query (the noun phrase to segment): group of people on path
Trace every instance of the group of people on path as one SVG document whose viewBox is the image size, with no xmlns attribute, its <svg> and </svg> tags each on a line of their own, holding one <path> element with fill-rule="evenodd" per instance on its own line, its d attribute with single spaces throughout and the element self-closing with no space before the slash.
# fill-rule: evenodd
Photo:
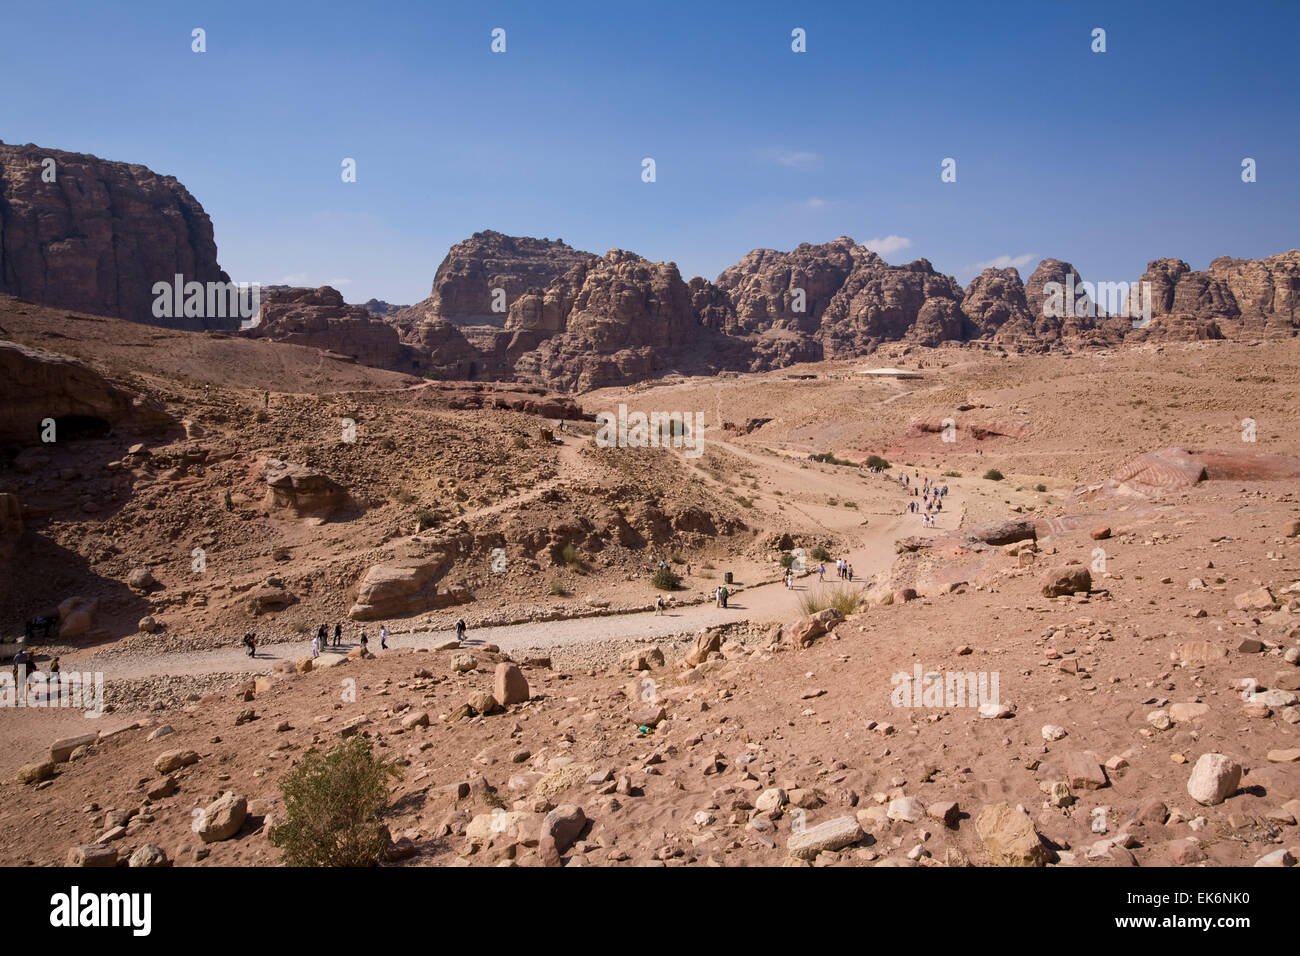
<svg viewBox="0 0 1300 956">
<path fill-rule="evenodd" d="M 918 501 L 909 501 L 908 512 L 920 515 L 924 527 L 935 527 L 936 514 L 943 509 L 943 498 L 949 493 L 947 484 L 940 485 L 928 477 L 922 477 L 915 471 L 913 475 L 919 479 L 916 487 L 911 486 L 911 476 L 901 474 L 898 479 L 905 489 L 910 489 L 912 497 L 922 499 Z"/>
<path fill-rule="evenodd" d="M 728 607 L 727 603 L 730 593 L 727 587 L 724 585 L 715 589 L 715 606 L 724 609 Z"/>
</svg>

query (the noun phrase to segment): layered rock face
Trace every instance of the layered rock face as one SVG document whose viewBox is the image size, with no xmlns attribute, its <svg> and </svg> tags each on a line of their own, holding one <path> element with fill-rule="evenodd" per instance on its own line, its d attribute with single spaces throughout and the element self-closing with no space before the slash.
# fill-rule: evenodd
<svg viewBox="0 0 1300 956">
<path fill-rule="evenodd" d="M 1226 286 L 1234 301 L 1243 324 L 1250 329 L 1263 328 L 1287 333 L 1299 327 L 1300 295 L 1300 251 L 1293 250 L 1258 260 L 1247 260 L 1219 257 L 1210 263 L 1209 274 Z"/>
<path fill-rule="evenodd" d="M 229 277 L 219 268 L 212 224 L 199 202 L 173 177 L 159 175 L 143 166 L 107 161 L 89 155 L 0 143 L 0 292 L 46 305 L 177 328 L 238 328 L 239 319 L 155 318 L 153 285 L 158 282 L 172 283 L 177 273 L 187 282 L 229 282 Z"/>
<path fill-rule="evenodd" d="M 646 378 L 671 366 L 676 357 L 693 363 L 699 356 L 687 351 L 698 344 L 698 334 L 702 329 L 692 312 L 690 291 L 673 263 L 651 263 L 628 251 L 612 250 L 604 257 L 576 266 L 551 284 L 545 293 L 524 295 L 513 306 L 505 329 L 511 335 L 506 351 L 513 372 L 522 379 L 540 381 L 561 388 L 594 388 Z"/>
<path fill-rule="evenodd" d="M 439 318 L 457 325 L 504 325 L 508 312 L 494 310 L 494 289 L 503 289 L 506 309 L 528 290 L 545 288 L 574 266 L 593 258 L 594 254 L 574 249 L 562 241 L 509 236 L 488 229 L 454 245 L 437 269 L 429 299 L 391 314 L 391 320 L 402 329 L 411 328 L 431 318 Z"/>
<path fill-rule="evenodd" d="M 54 420 L 54 440 L 106 431 L 111 427 L 127 424 L 143 427 L 162 427 L 172 422 L 165 413 L 141 401 L 139 397 L 110 383 L 98 373 L 68 356 L 0 340 L 0 381 L 5 382 L 6 398 L 0 405 L 0 444 L 28 445 L 41 443 L 46 419 Z"/>
<path fill-rule="evenodd" d="M 402 348 L 397 331 L 362 307 L 346 304 L 338 290 L 327 286 L 316 289 L 278 288 L 262 291 L 260 309 L 254 325 L 242 333 L 251 337 L 264 338 L 323 349 L 370 366 L 398 370 L 411 370 L 422 367 L 420 357 L 410 355 Z"/>
<path fill-rule="evenodd" d="M 847 237 L 842 236 L 832 242 L 818 245 L 803 243 L 790 253 L 768 249 L 756 249 L 745 255 L 740 262 L 721 273 L 714 284 L 731 299 L 734 315 L 715 327 L 729 334 L 760 333 L 772 328 L 784 328 L 811 335 L 820 329 L 822 316 L 855 268 L 874 254 Z"/>
<path fill-rule="evenodd" d="M 1033 335 L 1033 317 L 1019 273 L 1015 268 L 987 268 L 969 284 L 964 294 L 962 308 L 978 336 L 995 336 L 1004 329 L 1012 336 Z"/>
<path fill-rule="evenodd" d="M 891 266 L 876 254 L 868 252 L 858 263 L 824 313 L 820 335 L 826 358 L 842 358 L 869 352 L 883 341 L 904 340 L 931 347 L 943 341 L 965 339 L 968 323 L 961 309 L 962 289 L 953 278 L 936 272 L 927 260 L 919 259 L 905 266 Z"/>
</svg>

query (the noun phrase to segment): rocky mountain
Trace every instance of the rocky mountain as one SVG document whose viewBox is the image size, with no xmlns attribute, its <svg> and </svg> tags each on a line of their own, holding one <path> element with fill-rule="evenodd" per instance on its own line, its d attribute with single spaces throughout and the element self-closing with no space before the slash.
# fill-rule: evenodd
<svg viewBox="0 0 1300 956">
<path fill-rule="evenodd" d="M 28 145 L 0 145 L 0 291 L 32 302 L 178 328 L 238 328 L 239 319 L 155 318 L 153 285 L 158 282 L 172 283 L 178 273 L 188 282 L 227 282 L 230 278 L 219 268 L 212 224 L 199 202 L 173 177 L 160 175 L 143 166 L 103 160 L 93 156 Z"/>
<path fill-rule="evenodd" d="M 265 338 L 318 348 L 372 367 L 414 372 L 423 371 L 428 361 L 418 350 L 401 345 L 396 329 L 374 316 L 365 307 L 346 304 L 338 290 L 325 286 L 317 289 L 293 288 L 275 288 L 262 290 L 260 308 L 252 326 L 240 333 L 253 338 Z"/>
<path fill-rule="evenodd" d="M 387 316 L 410 307 L 405 305 L 395 305 L 382 300 L 371 298 L 361 306 L 374 315 L 381 317 Z"/>
<path fill-rule="evenodd" d="M 524 294 L 512 306 L 506 325 L 505 359 L 513 375 L 563 388 L 589 389 L 643 379 L 684 363 L 693 367 L 703 363 L 700 344 L 706 330 L 692 310 L 692 294 L 674 263 L 652 263 L 630 252 L 615 249 L 602 258 L 579 264 L 551 283 L 545 292 Z"/>
<path fill-rule="evenodd" d="M 510 305 L 530 289 L 543 289 L 574 266 L 593 258 L 593 254 L 574 249 L 560 239 L 552 240 L 510 236 L 487 229 L 453 246 L 436 271 L 430 296 L 424 301 L 389 314 L 390 321 L 404 331 L 430 318 L 439 318 L 460 326 L 490 325 L 500 328 L 504 326 Z M 504 290 L 504 299 L 495 293 L 497 289 Z"/>
</svg>

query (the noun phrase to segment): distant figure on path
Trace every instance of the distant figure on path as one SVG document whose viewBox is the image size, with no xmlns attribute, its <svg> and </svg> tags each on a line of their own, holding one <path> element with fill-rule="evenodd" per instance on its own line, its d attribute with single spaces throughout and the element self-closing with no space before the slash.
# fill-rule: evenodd
<svg viewBox="0 0 1300 956">
<path fill-rule="evenodd" d="M 363 653 L 368 652 L 368 637 L 363 631 L 360 636 L 360 643 Z"/>
<path fill-rule="evenodd" d="M 311 654 L 312 658 L 316 658 L 319 656 L 320 650 L 319 646 L 320 642 L 319 634 L 318 636 L 313 637 L 311 645 Z"/>
<path fill-rule="evenodd" d="M 657 617 L 663 613 L 665 606 L 663 596 L 659 595 L 656 599 L 654 612 Z"/>
<path fill-rule="evenodd" d="M 341 642 L 342 631 L 341 624 L 336 622 L 334 629 L 334 646 L 336 647 L 340 646 Z"/>
<path fill-rule="evenodd" d="M 387 649 L 387 639 L 389 632 L 386 626 L 381 626 L 380 631 L 381 645 L 381 649 Z"/>
<path fill-rule="evenodd" d="M 466 629 L 466 622 L 462 619 L 458 619 L 455 626 L 457 640 L 463 642 Z"/>
</svg>

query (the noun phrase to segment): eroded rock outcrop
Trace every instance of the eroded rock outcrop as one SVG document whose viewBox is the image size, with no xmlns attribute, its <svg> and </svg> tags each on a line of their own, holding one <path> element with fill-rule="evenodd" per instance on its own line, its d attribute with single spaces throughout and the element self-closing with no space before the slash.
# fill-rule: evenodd
<svg viewBox="0 0 1300 956">
<path fill-rule="evenodd" d="M 431 319 L 442 319 L 456 325 L 504 325 L 508 313 L 494 309 L 494 289 L 504 289 L 504 304 L 507 309 L 529 289 L 544 289 L 574 266 L 593 258 L 594 254 L 572 248 L 559 239 L 554 240 L 512 236 L 486 229 L 453 246 L 437 269 L 429 298 L 412 306 L 400 309 L 388 315 L 389 321 L 404 331 Z"/>
<path fill-rule="evenodd" d="M 54 420 L 55 439 L 105 433 L 114 426 L 125 424 L 142 427 L 163 427 L 172 421 L 164 411 L 124 388 L 113 384 L 91 368 L 68 356 L 0 340 L 0 381 L 6 382 L 6 398 L 0 405 L 0 443 L 35 444 L 40 442 L 46 420 Z"/>
<path fill-rule="evenodd" d="M 364 365 L 397 370 L 412 370 L 421 366 L 419 358 L 403 350 L 397 331 L 361 306 L 347 305 L 338 291 L 327 285 L 316 289 L 298 288 L 277 288 L 262 290 L 260 309 L 253 326 L 242 333 L 250 337 L 270 339 L 323 349 Z"/>
<path fill-rule="evenodd" d="M 199 202 L 174 177 L 160 175 L 141 165 L 107 161 L 94 156 L 28 145 L 0 145 L 0 292 L 42 304 L 177 328 L 238 328 L 239 319 L 155 318 L 153 285 L 181 274 L 186 282 L 229 282 L 229 276 L 219 268 L 212 224 Z"/>
</svg>

